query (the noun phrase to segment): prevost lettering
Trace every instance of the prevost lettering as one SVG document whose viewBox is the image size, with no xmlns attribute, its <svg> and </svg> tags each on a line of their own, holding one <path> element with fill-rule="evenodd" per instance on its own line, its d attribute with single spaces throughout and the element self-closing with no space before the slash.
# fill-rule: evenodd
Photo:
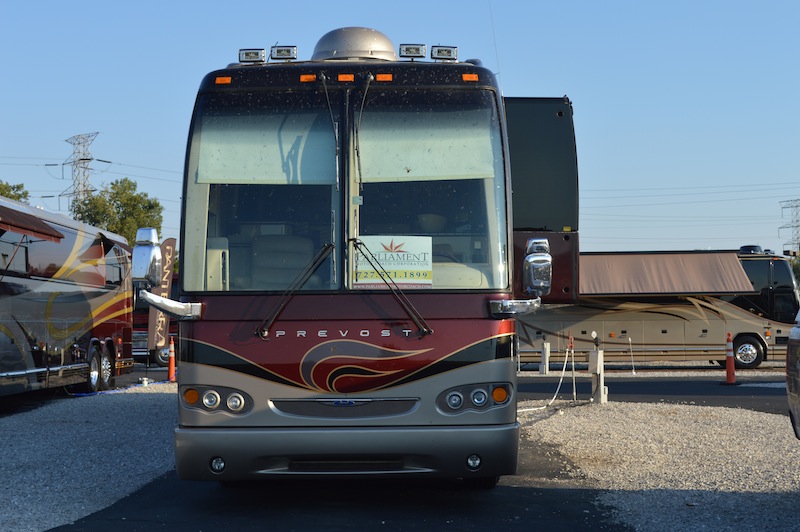
<svg viewBox="0 0 800 532">
<path fill-rule="evenodd" d="M 361 329 L 352 331 L 348 329 L 340 329 L 334 330 L 320 329 L 315 331 L 303 330 L 290 331 L 282 330 L 276 330 L 274 334 L 274 338 L 286 337 L 307 338 L 311 337 L 326 338 L 348 338 L 353 337 L 368 338 L 373 336 L 386 337 L 392 336 L 392 329 L 381 329 L 376 331 L 372 331 L 368 329 Z M 397 334 L 401 336 L 409 337 L 414 331 L 410 329 L 402 329 Z"/>
</svg>

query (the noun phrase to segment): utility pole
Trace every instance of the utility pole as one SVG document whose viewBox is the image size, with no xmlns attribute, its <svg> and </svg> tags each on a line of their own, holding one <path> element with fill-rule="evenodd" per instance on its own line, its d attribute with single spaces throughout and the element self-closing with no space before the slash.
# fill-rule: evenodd
<svg viewBox="0 0 800 532">
<path fill-rule="evenodd" d="M 792 239 L 784 244 L 784 255 L 790 255 L 797 256 L 800 249 L 800 199 L 791 200 L 781 201 L 782 210 L 791 209 L 791 223 L 784 225 L 779 229 L 792 228 Z"/>
<path fill-rule="evenodd" d="M 95 132 L 92 133 L 76 135 L 65 140 L 73 146 L 73 155 L 63 164 L 72 166 L 73 183 L 71 187 L 62 193 L 62 196 L 72 196 L 72 200 L 70 203 L 70 211 L 75 214 L 74 208 L 75 202 L 84 202 L 88 197 L 92 191 L 90 183 L 90 163 L 93 159 L 89 151 L 89 146 L 99 133 Z"/>
</svg>

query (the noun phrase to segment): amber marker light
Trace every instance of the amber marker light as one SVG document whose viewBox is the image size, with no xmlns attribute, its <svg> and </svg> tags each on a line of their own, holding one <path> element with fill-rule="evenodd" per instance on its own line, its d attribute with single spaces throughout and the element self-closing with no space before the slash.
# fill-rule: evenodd
<svg viewBox="0 0 800 532">
<path fill-rule="evenodd" d="M 385 73 L 383 74 L 376 74 L 375 76 L 375 80 L 379 82 L 389 82 L 393 81 L 393 75 L 390 73 Z"/>
<path fill-rule="evenodd" d="M 355 78 L 354 74 L 338 74 L 337 79 L 340 82 L 353 82 Z"/>
<path fill-rule="evenodd" d="M 462 74 L 462 80 L 466 82 L 475 82 L 479 81 L 479 77 L 478 74 L 472 73 L 464 73 L 466 74 Z"/>
<path fill-rule="evenodd" d="M 496 386 L 492 391 L 492 399 L 497 403 L 503 403 L 507 401 L 508 397 L 508 392 L 505 387 L 500 386 Z"/>
<path fill-rule="evenodd" d="M 199 399 L 199 393 L 196 389 L 188 388 L 183 392 L 184 400 L 187 404 L 196 404 Z"/>
<path fill-rule="evenodd" d="M 231 84 L 232 80 L 233 79 L 229 76 L 217 76 L 214 83 L 218 85 Z"/>
<path fill-rule="evenodd" d="M 300 82 L 302 83 L 315 82 L 317 78 L 316 74 L 301 74 L 300 77 Z"/>
</svg>

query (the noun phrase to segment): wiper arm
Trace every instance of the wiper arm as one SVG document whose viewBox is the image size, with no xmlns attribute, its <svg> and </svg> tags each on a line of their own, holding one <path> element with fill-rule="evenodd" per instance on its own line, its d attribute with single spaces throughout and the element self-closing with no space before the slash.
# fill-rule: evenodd
<svg viewBox="0 0 800 532">
<path fill-rule="evenodd" d="M 375 79 L 373 73 L 368 73 L 366 86 L 365 86 L 359 110 L 359 115 L 355 125 L 354 139 L 355 145 L 355 154 L 357 166 L 357 178 L 359 185 L 359 192 L 363 187 L 360 152 L 360 138 L 359 138 L 364 109 L 365 107 L 366 99 L 370 86 L 371 82 Z"/>
<path fill-rule="evenodd" d="M 326 82 L 328 78 L 323 71 L 320 76 L 327 103 L 328 109 L 333 130 L 335 150 L 335 163 L 336 167 L 335 171 L 336 189 L 338 191 L 340 187 L 340 150 L 338 128 L 338 124 L 335 119 L 329 93 L 328 87 Z"/>
<path fill-rule="evenodd" d="M 351 240 L 357 250 L 362 251 L 370 265 L 379 275 L 397 301 L 418 328 L 421 335 L 433 334 L 433 330 L 422 316 L 413 305 L 404 293 L 394 281 L 368 248 L 361 240 L 355 238 Z"/>
<path fill-rule="evenodd" d="M 269 340 L 269 330 L 292 296 L 304 285 L 335 247 L 333 243 L 326 243 L 298 275 L 284 292 L 279 302 L 262 322 L 255 331 L 254 334 L 265 340 Z"/>
</svg>

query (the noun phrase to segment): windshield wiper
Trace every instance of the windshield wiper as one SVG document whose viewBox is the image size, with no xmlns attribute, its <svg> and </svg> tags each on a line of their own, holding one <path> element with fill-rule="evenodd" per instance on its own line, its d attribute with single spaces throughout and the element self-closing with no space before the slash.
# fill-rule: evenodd
<svg viewBox="0 0 800 532">
<path fill-rule="evenodd" d="M 296 291 L 298 291 L 304 285 L 335 247 L 333 243 L 326 243 L 298 275 L 284 292 L 279 302 L 265 319 L 261 323 L 254 333 L 262 339 L 269 340 L 269 330 Z"/>
<path fill-rule="evenodd" d="M 357 167 L 357 178 L 359 186 L 359 192 L 363 189 L 362 172 L 361 168 L 360 147 L 360 143 L 359 138 L 364 109 L 365 107 L 366 99 L 370 86 L 371 82 L 375 79 L 373 73 L 367 73 L 367 81 L 364 90 L 360 106 L 358 118 L 355 125 L 354 139 L 355 147 L 355 155 Z"/>
<path fill-rule="evenodd" d="M 379 275 L 397 301 L 418 328 L 421 335 L 433 334 L 433 330 L 422 316 L 413 305 L 402 290 L 397 285 L 377 259 L 363 242 L 357 238 L 353 238 L 352 241 L 356 250 L 361 251 L 370 265 Z"/>
<path fill-rule="evenodd" d="M 323 71 L 320 76 L 327 103 L 328 109 L 333 130 L 335 150 L 335 170 L 336 190 L 338 191 L 340 187 L 340 150 L 338 128 L 338 124 L 335 119 L 329 93 L 328 87 L 326 82 L 328 78 Z"/>
</svg>

